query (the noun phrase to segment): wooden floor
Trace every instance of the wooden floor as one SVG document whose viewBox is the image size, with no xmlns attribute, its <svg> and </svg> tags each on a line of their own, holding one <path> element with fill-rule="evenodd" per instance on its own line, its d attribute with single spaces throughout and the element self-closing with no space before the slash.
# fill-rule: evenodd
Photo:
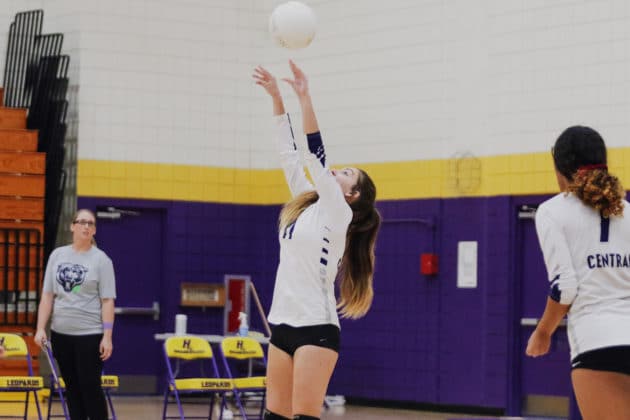
<svg viewBox="0 0 630 420">
<path fill-rule="evenodd" d="M 399 410 L 379 408 L 363 407 L 347 405 L 342 407 L 334 407 L 328 410 L 322 412 L 321 420 L 406 420 L 410 419 L 425 420 L 438 420 L 470 418 L 476 418 L 463 415 L 458 415 L 407 410 Z M 144 397 L 142 399 L 125 397 L 118 397 L 114 402 L 118 417 L 122 420 L 126 419 L 149 420 L 160 419 L 162 414 L 162 398 Z M 194 406 L 187 406 L 185 413 L 192 416 L 199 415 L 207 415 L 207 409 L 204 407 Z M 171 405 L 169 414 L 176 413 L 176 405 Z"/>
<path fill-rule="evenodd" d="M 525 419 L 520 417 L 498 417 L 448 413 L 438 413 L 422 411 L 385 408 L 380 408 L 346 405 L 339 407 L 334 407 L 322 412 L 321 419 L 326 420 L 458 420 L 489 420 L 508 419 L 512 420 Z M 162 415 L 162 398 L 155 396 L 113 396 L 113 402 L 118 420 L 160 420 Z M 185 415 L 190 416 L 206 416 L 208 412 L 207 407 L 194 404 L 185 406 Z M 0 416 L 7 414 L 21 416 L 23 405 L 13 404 L 1 404 Z M 29 412 L 29 420 L 37 419 L 35 407 L 32 403 Z M 53 406 L 53 414 L 59 414 L 60 406 L 56 402 Z M 176 415 L 176 405 L 170 405 L 169 415 Z M 527 418 L 533 420 L 562 420 L 558 418 Z M 46 418 L 46 403 L 41 406 L 44 419 Z M 219 419 L 215 414 L 212 419 Z"/>
</svg>

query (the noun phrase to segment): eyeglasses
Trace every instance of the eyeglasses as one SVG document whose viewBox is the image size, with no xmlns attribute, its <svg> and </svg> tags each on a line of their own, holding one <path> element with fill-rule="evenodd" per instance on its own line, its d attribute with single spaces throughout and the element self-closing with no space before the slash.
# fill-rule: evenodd
<svg viewBox="0 0 630 420">
<path fill-rule="evenodd" d="M 82 220 L 75 220 L 71 223 L 76 224 L 83 226 L 90 227 L 90 228 L 95 226 L 96 223 L 94 221 L 88 220 L 84 220 L 80 219 Z"/>
</svg>

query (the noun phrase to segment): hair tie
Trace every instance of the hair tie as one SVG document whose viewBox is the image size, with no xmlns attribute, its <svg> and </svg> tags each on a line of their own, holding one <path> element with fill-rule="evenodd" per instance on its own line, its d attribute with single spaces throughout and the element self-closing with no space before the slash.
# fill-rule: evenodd
<svg viewBox="0 0 630 420">
<path fill-rule="evenodd" d="M 607 170 L 608 168 L 606 164 L 591 164 L 589 165 L 584 165 L 579 167 L 578 170 L 579 171 L 587 171 L 591 170 L 600 169 Z"/>
</svg>

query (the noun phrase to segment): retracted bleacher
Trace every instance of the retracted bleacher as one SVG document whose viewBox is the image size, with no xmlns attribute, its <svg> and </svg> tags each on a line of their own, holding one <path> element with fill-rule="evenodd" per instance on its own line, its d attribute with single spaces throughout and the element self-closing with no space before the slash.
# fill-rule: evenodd
<svg viewBox="0 0 630 420">
<path fill-rule="evenodd" d="M 36 315 L 46 259 L 55 245 L 66 177 L 64 169 L 66 123 L 69 56 L 62 55 L 63 33 L 42 34 L 44 10 L 19 12 L 10 25 L 2 88 L 0 92 L 0 330 L 14 332 L 24 335 L 33 356 L 40 353 L 32 339 L 36 324 Z M 0 368 L 8 374 L 20 374 L 27 368 L 9 360 L 1 360 Z M 34 369 L 38 372 L 38 358 L 34 357 Z"/>
</svg>

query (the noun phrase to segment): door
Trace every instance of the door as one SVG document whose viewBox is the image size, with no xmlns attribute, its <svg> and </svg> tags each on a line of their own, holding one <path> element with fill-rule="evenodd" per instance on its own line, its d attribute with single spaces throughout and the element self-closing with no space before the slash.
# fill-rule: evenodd
<svg viewBox="0 0 630 420">
<path fill-rule="evenodd" d="M 526 357 L 525 350 L 528 340 L 544 310 L 549 289 L 546 269 L 535 230 L 534 216 L 536 205 L 532 206 L 521 206 L 518 212 L 519 218 L 517 228 L 517 270 L 518 290 L 520 290 L 519 345 L 515 347 L 519 353 L 514 360 L 520 361 L 520 375 L 516 375 L 514 379 L 519 380 L 521 411 L 522 415 L 558 416 L 567 418 L 569 411 L 569 398 L 571 394 L 570 371 L 570 354 L 565 322 L 553 335 L 550 352 L 545 356 L 536 358 Z"/>
<path fill-rule="evenodd" d="M 114 208 L 106 206 L 101 207 L 97 206 L 97 246 L 106 252 L 113 261 L 116 278 L 117 297 L 116 302 L 117 313 L 115 319 L 113 339 L 114 350 L 112 357 L 105 365 L 106 373 L 120 375 L 120 392 L 147 393 L 157 392 L 157 381 L 161 376 L 162 369 L 161 348 L 154 338 L 154 334 L 161 331 L 159 315 L 160 292 L 163 281 L 163 236 L 165 212 L 160 209 L 138 208 Z"/>
</svg>

